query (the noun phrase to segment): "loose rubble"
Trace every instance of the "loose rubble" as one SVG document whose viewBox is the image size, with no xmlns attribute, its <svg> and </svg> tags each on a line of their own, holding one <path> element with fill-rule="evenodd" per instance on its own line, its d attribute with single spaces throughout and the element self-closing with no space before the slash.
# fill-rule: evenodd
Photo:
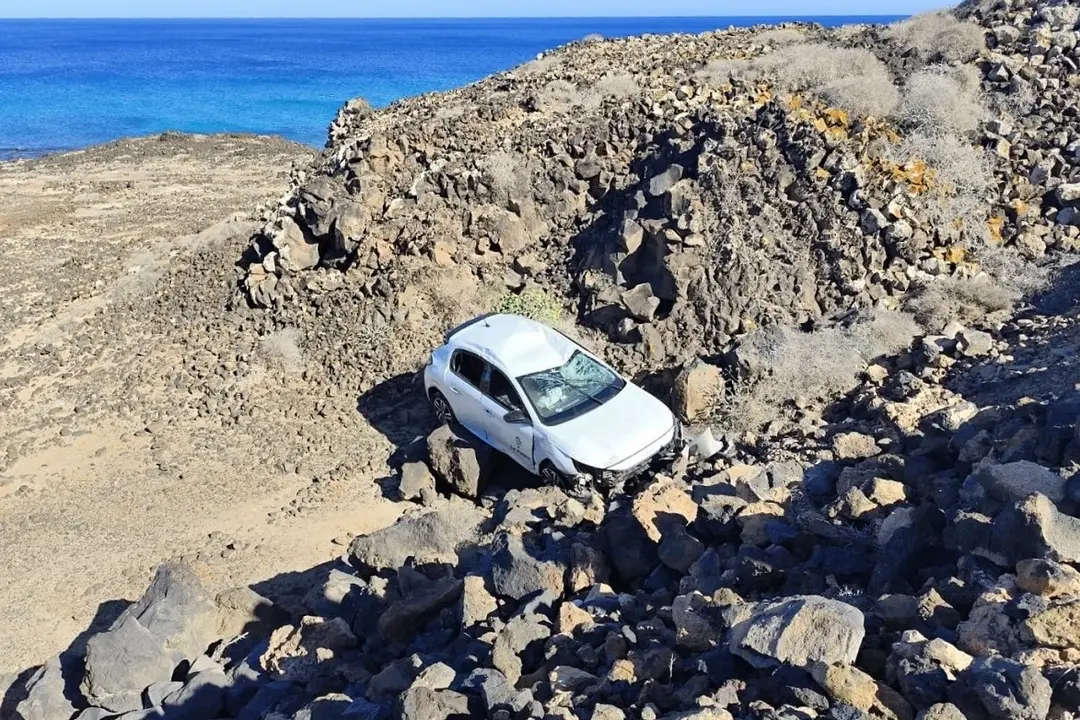
<svg viewBox="0 0 1080 720">
<path fill-rule="evenodd" d="M 965 384 L 992 366 L 965 360 L 933 379 L 905 353 L 879 362 L 908 367 L 926 387 L 906 401 L 889 400 L 886 382 L 872 383 L 837 403 L 818 438 L 806 437 L 800 458 L 696 457 L 675 477 L 656 476 L 637 494 L 575 499 L 552 487 L 505 489 L 498 464 L 475 501 L 453 497 L 448 483 L 391 527 L 355 539 L 339 562 L 314 574 L 311 586 L 277 602 L 292 609 L 277 623 L 214 641 L 213 606 L 183 567 L 164 567 L 145 595 L 110 628 L 90 639 L 85 659 L 57 657 L 24 681 L 14 717 L 141 718 L 755 718 L 1001 718 L 1066 719 L 1080 715 L 1080 576 L 1075 513 L 1080 506 L 1080 388 L 1072 386 L 1016 403 L 993 402 L 960 412 Z M 1043 342 L 1068 341 L 1070 368 L 1080 367 L 1080 314 L 1074 309 L 1068 335 L 1057 335 L 1059 317 L 1021 319 L 1001 329 L 995 350 L 1019 355 Z M 431 478 L 453 436 L 443 427 L 407 472 Z M 905 429 L 894 417 L 917 418 Z"/>
<path fill-rule="evenodd" d="M 513 467 L 448 426 L 401 441 L 391 491 L 411 508 L 391 527 L 353 538 L 341 559 L 316 569 L 294 594 L 254 601 L 246 617 L 232 595 L 211 600 L 183 566 L 164 566 L 145 595 L 108 629 L 89 638 L 84 656 L 61 655 L 10 686 L 2 708 L 25 720 L 57 714 L 77 718 L 487 718 L 552 720 L 1059 719 L 1080 718 L 1080 312 L 1074 266 L 1059 278 L 1060 302 L 1045 298 L 1015 316 L 1008 307 L 925 325 L 883 351 L 857 355 L 850 385 L 823 398 L 790 397 L 768 426 L 731 434 L 711 413 L 748 379 L 771 373 L 742 341 L 762 325 L 797 324 L 858 342 L 866 309 L 898 310 L 920 283 L 966 281 L 977 274 L 970 227 L 936 227 L 924 209 L 933 184 L 919 164 L 889 165 L 882 147 L 898 129 L 731 74 L 720 82 L 699 72 L 711 60 L 762 57 L 772 46 L 754 31 L 582 43 L 452 94 L 405 101 L 379 113 L 357 100 L 344 108 L 330 130 L 330 145 L 312 172 L 298 174 L 293 191 L 245 254 L 235 312 L 258 327 L 301 327 L 323 375 L 310 381 L 373 390 L 389 376 L 411 373 L 447 323 L 508 292 L 543 286 L 585 323 L 585 333 L 625 369 L 650 372 L 685 421 L 707 427 L 683 461 L 630 491 L 570 498 L 558 488 L 523 486 Z M 1078 14 L 1070 3 L 968 2 L 955 15 L 978 23 L 987 46 L 967 61 L 988 93 L 1034 92 L 1036 113 L 982 124 L 998 181 L 984 222 L 993 241 L 1033 260 L 1075 250 L 1076 97 Z M 779 29 L 874 50 L 894 74 L 912 73 L 949 58 L 906 47 L 880 27 L 837 31 L 802 26 Z"/>
</svg>

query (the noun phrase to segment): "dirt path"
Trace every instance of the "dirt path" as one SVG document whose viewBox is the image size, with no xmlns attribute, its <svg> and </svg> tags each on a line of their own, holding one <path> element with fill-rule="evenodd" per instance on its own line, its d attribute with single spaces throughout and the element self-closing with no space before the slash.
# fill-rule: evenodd
<svg viewBox="0 0 1080 720">
<path fill-rule="evenodd" d="M 382 499 L 372 478 L 383 472 L 381 465 L 353 461 L 365 457 L 386 458 L 387 441 L 356 414 L 352 397 L 337 398 L 342 413 L 328 416 L 315 431 L 324 449 L 336 444 L 348 451 L 310 454 L 312 427 L 296 408 L 313 406 L 310 390 L 297 375 L 274 375 L 271 355 L 250 358 L 245 372 L 221 377 L 222 412 L 195 412 L 184 403 L 192 388 L 183 386 L 203 357 L 225 358 L 223 368 L 248 352 L 254 340 L 238 325 L 214 326 L 228 317 L 223 286 L 231 265 L 222 259 L 221 274 L 188 272 L 179 288 L 173 271 L 201 253 L 219 259 L 234 257 L 258 223 L 248 214 L 262 204 L 275 202 L 287 187 L 291 163 L 306 163 L 309 149 L 271 138 L 167 136 L 130 141 L 34 162 L 0 164 L 0 659 L 0 672 L 27 667 L 60 650 L 116 600 L 138 596 L 156 563 L 180 556 L 194 562 L 213 589 L 222 589 L 317 565 L 341 551 L 332 541 L 384 525 L 397 517 L 397 506 Z M 254 409 L 229 415 L 229 393 L 264 412 L 284 407 L 280 443 L 249 422 Z M 191 294 L 210 297 L 216 320 L 199 323 L 184 299 Z"/>
</svg>

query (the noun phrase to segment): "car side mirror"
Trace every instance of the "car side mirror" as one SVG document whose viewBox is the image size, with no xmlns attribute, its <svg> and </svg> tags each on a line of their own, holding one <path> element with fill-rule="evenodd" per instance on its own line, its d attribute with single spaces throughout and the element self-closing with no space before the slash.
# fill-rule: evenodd
<svg viewBox="0 0 1080 720">
<path fill-rule="evenodd" d="M 517 425 L 529 424 L 529 420 L 525 413 L 520 410 L 513 410 L 506 413 L 503 417 L 504 421 L 508 424 Z"/>
</svg>

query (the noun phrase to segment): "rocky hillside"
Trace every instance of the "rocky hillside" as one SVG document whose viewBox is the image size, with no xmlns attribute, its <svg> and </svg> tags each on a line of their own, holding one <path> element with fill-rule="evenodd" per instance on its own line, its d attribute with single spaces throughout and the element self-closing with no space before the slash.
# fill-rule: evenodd
<svg viewBox="0 0 1080 720">
<path fill-rule="evenodd" d="M 350 337 L 346 345 L 312 341 L 323 362 L 344 380 L 365 386 L 384 373 L 410 368 L 450 322 L 506 301 L 504 295 L 542 289 L 572 317 L 602 334 L 614 359 L 635 372 L 668 369 L 696 356 L 718 356 L 759 325 L 788 324 L 815 327 L 852 308 L 901 308 L 905 297 L 941 278 L 994 277 L 1003 284 L 1004 302 L 1044 282 L 1031 263 L 1076 250 L 1080 241 L 1077 188 L 1080 141 L 1075 122 L 1076 73 L 1075 6 L 1068 3 L 967 4 L 953 15 L 929 15 L 893 28 L 861 27 L 836 30 L 799 26 L 577 43 L 461 90 L 406 100 L 375 113 L 358 99 L 344 108 L 331 128 L 328 149 L 312 170 L 296 178 L 296 188 L 244 258 L 243 290 L 251 304 L 275 309 L 267 318 L 315 337 Z M 948 318 L 932 318 L 937 333 Z"/>
<path fill-rule="evenodd" d="M 1080 7 L 1051 0 L 996 0 L 887 27 L 822 28 L 802 25 L 577 43 L 459 91 L 407 100 L 377 112 L 354 100 L 334 120 L 327 149 L 294 183 L 230 273 L 226 244 L 169 270 L 155 292 L 150 311 L 173 331 L 184 361 L 153 376 L 171 387 L 165 419 L 191 414 L 214 424 L 206 449 L 243 426 L 257 463 L 342 462 L 297 495 L 288 512 L 301 519 L 317 497 L 353 503 L 356 482 L 393 467 L 383 490 L 410 507 L 399 523 L 352 539 L 340 560 L 215 595 L 183 563 L 161 566 L 150 588 L 106 629 L 90 628 L 74 649 L 16 677 L 0 695 L 0 716 L 27 720 L 124 718 L 626 720 L 864 720 L 1069 720 L 1080 715 L 1080 265 L 1069 264 L 1080 243 Z M 631 492 L 575 498 L 541 487 L 444 426 L 433 431 L 411 373 L 450 323 L 492 308 L 517 309 L 567 323 L 614 362 L 670 396 L 677 410 L 702 430 L 685 460 Z M 374 443 L 349 444 L 357 410 L 396 446 L 388 463 Z M 273 371 L 247 373 L 259 349 L 276 348 Z"/>
<path fill-rule="evenodd" d="M 212 598 L 184 565 L 163 565 L 149 589 L 107 630 L 88 633 L 83 654 L 62 654 L 18 679 L 5 693 L 4 716 L 27 720 L 125 718 L 411 719 L 661 720 L 866 720 L 1066 720 L 1080 716 L 1080 634 L 1075 621 L 1080 595 L 1080 365 L 1080 278 L 1073 272 L 1059 287 L 1062 305 L 1006 322 L 995 335 L 957 328 L 870 368 L 861 390 L 831 407 L 822 445 L 804 438 L 804 462 L 753 460 L 728 447 L 698 453 L 630 496 L 569 498 L 556 488 L 530 488 L 488 453 L 441 428 L 407 449 L 395 490 L 423 504 L 384 530 L 355 538 L 340 561 Z"/>
</svg>

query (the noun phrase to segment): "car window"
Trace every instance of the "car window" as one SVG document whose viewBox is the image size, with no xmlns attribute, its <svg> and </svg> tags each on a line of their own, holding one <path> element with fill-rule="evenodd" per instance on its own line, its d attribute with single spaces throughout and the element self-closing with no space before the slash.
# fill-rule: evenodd
<svg viewBox="0 0 1080 720">
<path fill-rule="evenodd" d="M 481 388 L 484 371 L 486 366 L 486 362 L 480 358 L 465 351 L 457 351 L 454 355 L 451 362 L 451 369 L 460 376 L 476 388 Z"/>
<path fill-rule="evenodd" d="M 609 369 L 582 352 L 576 351 L 566 363 L 559 367 L 521 377 L 518 380 L 544 424 L 555 425 L 570 420 L 605 403 L 618 394 L 625 386 L 625 381 Z"/>
<path fill-rule="evenodd" d="M 508 409 L 524 411 L 524 406 L 519 395 L 510 381 L 505 375 L 495 368 L 491 368 L 488 386 L 488 395 L 500 404 Z"/>
</svg>

